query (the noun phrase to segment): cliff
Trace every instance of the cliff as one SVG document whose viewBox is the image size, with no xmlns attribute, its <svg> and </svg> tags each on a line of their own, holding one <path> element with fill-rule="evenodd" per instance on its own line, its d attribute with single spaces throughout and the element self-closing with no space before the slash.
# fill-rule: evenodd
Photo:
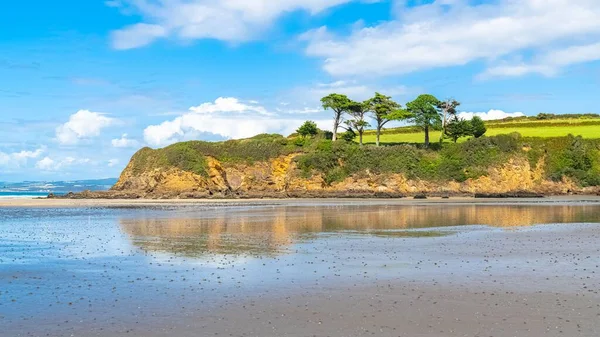
<svg viewBox="0 0 600 337">
<path fill-rule="evenodd" d="M 290 139 L 275 135 L 261 135 L 250 139 L 218 143 L 196 142 L 179 143 L 163 149 L 144 148 L 135 154 L 111 191 L 112 195 L 153 198 L 294 197 L 346 197 L 365 196 L 384 197 L 425 194 L 430 195 L 460 195 L 514 193 L 535 193 L 547 195 L 574 193 L 597 193 L 600 182 L 600 145 L 596 142 L 574 137 L 554 139 L 523 139 L 518 134 L 470 140 L 462 144 L 449 144 L 433 149 L 421 149 L 416 145 L 385 146 L 380 148 L 319 139 Z"/>
</svg>

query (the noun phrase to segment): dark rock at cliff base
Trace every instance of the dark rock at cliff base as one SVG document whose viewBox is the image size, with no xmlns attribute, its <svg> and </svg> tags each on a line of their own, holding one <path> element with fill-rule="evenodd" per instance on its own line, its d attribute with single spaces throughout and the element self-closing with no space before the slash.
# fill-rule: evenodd
<svg viewBox="0 0 600 337">
<path fill-rule="evenodd" d="M 58 195 L 50 194 L 47 198 L 60 199 L 137 199 L 144 198 L 144 196 L 138 193 L 134 192 L 125 192 L 103 191 L 91 191 L 87 190 L 79 193 L 70 192 L 64 195 Z"/>
<path fill-rule="evenodd" d="M 487 198 L 491 199 L 506 198 L 544 198 L 545 196 L 541 194 L 531 192 L 523 191 L 516 191 L 518 192 L 498 193 L 479 193 L 475 194 L 474 198 Z"/>
<path fill-rule="evenodd" d="M 417 194 L 419 195 L 415 195 L 414 198 L 414 199 L 418 199 L 422 200 L 427 199 L 427 196 L 424 194 Z"/>
</svg>

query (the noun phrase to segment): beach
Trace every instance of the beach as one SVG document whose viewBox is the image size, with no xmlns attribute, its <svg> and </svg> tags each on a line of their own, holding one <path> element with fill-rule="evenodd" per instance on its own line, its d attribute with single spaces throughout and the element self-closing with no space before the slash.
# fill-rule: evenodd
<svg viewBox="0 0 600 337">
<path fill-rule="evenodd" d="M 232 200 L 224 201 L 132 200 L 0 200 L 0 322 L 3 336 L 417 336 L 597 336 L 600 329 L 599 265 L 600 203 L 594 196 L 561 198 L 505 200 L 446 199 L 416 200 Z"/>
<path fill-rule="evenodd" d="M 169 205 L 173 206 L 202 205 L 244 205 L 249 204 L 253 205 L 264 204 L 291 205 L 300 204 L 338 204 L 342 205 L 365 204 L 407 205 L 436 204 L 471 204 L 475 203 L 480 204 L 531 203 L 543 203 L 547 204 L 577 202 L 600 202 L 600 196 L 590 195 L 570 195 L 566 196 L 550 196 L 543 198 L 486 198 L 456 197 L 448 198 L 432 197 L 427 199 L 395 198 L 388 199 L 384 198 L 328 198 L 320 199 L 316 198 L 300 199 L 296 198 L 280 199 L 271 199 L 267 198 L 259 199 L 78 199 L 56 198 L 0 198 L 0 207 L 99 207 L 136 207 Z"/>
</svg>

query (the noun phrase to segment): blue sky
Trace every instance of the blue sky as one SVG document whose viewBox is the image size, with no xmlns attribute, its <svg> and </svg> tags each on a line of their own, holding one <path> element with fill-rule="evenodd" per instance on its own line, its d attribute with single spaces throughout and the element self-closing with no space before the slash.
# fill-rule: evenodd
<svg viewBox="0 0 600 337">
<path fill-rule="evenodd" d="M 3 3 L 0 22 L 0 181 L 103 178 L 118 176 L 132 154 L 142 146 L 161 147 L 177 141 L 191 139 L 217 140 L 244 137 L 263 132 L 291 133 L 303 120 L 315 120 L 323 128 L 330 127 L 330 115 L 319 108 L 319 98 L 331 92 L 344 93 L 355 99 L 366 99 L 376 91 L 390 95 L 403 104 L 422 93 L 431 93 L 442 99 L 452 97 L 462 102 L 461 110 L 490 118 L 516 114 L 599 112 L 595 105 L 600 77 L 600 3 L 595 0 L 478 0 L 385 0 L 118 0 L 60 1 L 22 0 Z"/>
</svg>

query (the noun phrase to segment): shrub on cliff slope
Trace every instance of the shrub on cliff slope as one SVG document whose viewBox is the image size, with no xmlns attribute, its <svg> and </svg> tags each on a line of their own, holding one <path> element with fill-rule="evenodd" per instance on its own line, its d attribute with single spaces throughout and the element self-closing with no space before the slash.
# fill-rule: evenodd
<svg viewBox="0 0 600 337">
<path fill-rule="evenodd" d="M 564 176 L 572 179 L 583 186 L 596 186 L 600 185 L 600 140 L 591 140 L 569 135 L 570 136 L 543 140 L 535 138 L 525 139 L 531 149 L 528 154 L 531 162 L 540 157 L 545 156 L 547 178 L 556 181 L 560 181 Z"/>
<path fill-rule="evenodd" d="M 155 150 L 148 148 L 144 148 L 134 155 L 132 159 L 132 169 L 135 174 L 158 168 L 174 167 L 204 176 L 208 176 L 208 166 L 206 157 L 210 156 L 224 163 L 246 163 L 250 164 L 254 162 L 265 161 L 284 155 L 299 151 L 298 147 L 283 136 L 275 134 L 262 134 L 248 139 L 219 142 L 190 141 L 173 144 L 162 149 Z"/>
<path fill-rule="evenodd" d="M 484 137 L 457 144 L 446 144 L 438 151 L 420 149 L 410 145 L 401 145 L 381 147 L 361 147 L 351 143 L 334 143 L 329 146 L 320 146 L 298 157 L 297 163 L 304 176 L 321 173 L 327 183 L 340 181 L 352 175 L 368 172 L 376 174 L 395 173 L 402 173 L 408 178 L 435 181 L 464 181 L 470 178 L 477 178 L 487 174 L 490 167 L 500 166 L 513 157 L 529 158 L 533 168 L 543 156 L 545 164 L 546 179 L 561 180 L 563 176 L 574 180 L 583 186 L 600 185 L 600 141 L 588 140 L 573 136 L 553 139 L 524 139 L 517 133 L 490 137 Z"/>
</svg>

